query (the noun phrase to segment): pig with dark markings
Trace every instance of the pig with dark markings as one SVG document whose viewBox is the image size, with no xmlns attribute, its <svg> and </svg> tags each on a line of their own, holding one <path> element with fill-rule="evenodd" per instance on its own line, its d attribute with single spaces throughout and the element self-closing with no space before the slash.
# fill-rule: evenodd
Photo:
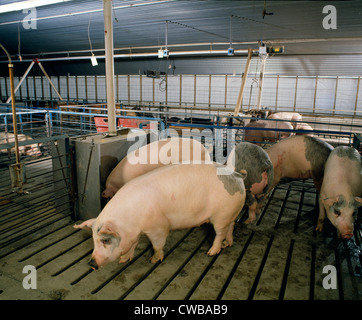
<svg viewBox="0 0 362 320">
<path fill-rule="evenodd" d="M 270 187 L 273 182 L 273 165 L 267 153 L 260 147 L 254 144 L 247 142 L 244 142 L 237 144 L 230 154 L 227 161 L 227 166 L 240 173 L 242 170 L 246 170 L 248 174 L 244 182 L 246 193 L 246 204 L 249 209 L 249 216 L 245 223 L 248 224 L 256 220 L 257 206 L 257 202 L 261 200 L 264 195 Z"/>
<path fill-rule="evenodd" d="M 132 259 L 141 234 L 146 234 L 153 246 L 154 252 L 150 262 L 155 263 L 164 258 L 163 248 L 170 230 L 190 228 L 209 222 L 213 225 L 216 233 L 213 244 L 208 252 L 210 256 L 218 254 L 222 248 L 232 245 L 234 221 L 237 217 L 245 202 L 245 191 L 243 179 L 247 173 L 239 174 L 227 167 L 212 163 L 210 164 L 180 164 L 165 166 L 149 172 L 130 181 L 120 189 L 104 208 L 96 219 L 92 219 L 73 227 L 78 228 L 91 227 L 93 231 L 94 249 L 90 265 L 95 269 L 119 258 L 120 264 Z"/>
<path fill-rule="evenodd" d="M 312 178 L 317 189 L 319 192 L 322 183 L 324 172 L 324 167 L 329 155 L 333 149 L 333 147 L 327 143 L 314 137 L 298 135 L 290 137 L 273 145 L 266 150 L 273 164 L 274 170 L 274 180 L 271 186 L 271 188 L 275 187 L 283 177 L 284 178 L 303 179 Z"/>
<path fill-rule="evenodd" d="M 170 138 L 166 139 L 155 141 L 129 153 L 126 157 L 121 160 L 108 176 L 106 182 L 105 189 L 102 193 L 102 198 L 110 198 L 125 184 L 136 177 L 163 166 L 166 165 L 178 163 L 184 161 L 188 161 L 196 163 L 202 161 L 211 162 L 210 156 L 206 148 L 198 141 L 194 139 L 184 138 Z"/>
<path fill-rule="evenodd" d="M 316 230 L 322 231 L 324 222 L 326 215 L 331 222 L 337 229 L 340 236 L 348 239 L 353 237 L 353 226 L 358 207 L 362 205 L 362 174 L 361 157 L 357 150 L 351 147 L 343 146 L 339 146 L 332 151 L 326 163 L 323 182 L 320 193 L 320 197 L 319 201 L 320 209 Z"/>
<path fill-rule="evenodd" d="M 244 141 L 260 144 L 264 144 L 265 142 L 274 143 L 282 139 L 288 138 L 292 135 L 292 131 L 279 131 L 282 130 L 294 130 L 290 122 L 271 120 L 259 120 L 257 121 L 251 122 L 246 126 L 245 130 L 245 134 Z M 269 130 L 262 130 L 267 129 Z"/>
</svg>

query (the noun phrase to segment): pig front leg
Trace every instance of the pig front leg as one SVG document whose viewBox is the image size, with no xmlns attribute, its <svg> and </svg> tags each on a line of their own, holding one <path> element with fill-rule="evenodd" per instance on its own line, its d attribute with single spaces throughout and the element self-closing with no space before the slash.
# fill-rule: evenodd
<svg viewBox="0 0 362 320">
<path fill-rule="evenodd" d="M 124 263 L 133 259 L 134 255 L 135 248 L 137 247 L 139 240 L 140 234 L 133 243 L 132 245 L 132 242 L 128 242 L 124 243 L 124 242 L 120 244 L 121 248 L 121 254 L 119 263 Z M 130 248 L 129 250 L 127 249 Z"/>
<path fill-rule="evenodd" d="M 152 244 L 154 251 L 154 253 L 150 260 L 150 262 L 154 264 L 155 263 L 160 260 L 161 261 L 163 260 L 164 256 L 163 248 L 166 242 L 166 238 L 167 238 L 169 232 L 169 228 L 163 228 L 159 229 L 146 233 Z"/>
<path fill-rule="evenodd" d="M 319 214 L 316 228 L 315 229 L 316 231 L 320 231 L 320 233 L 323 229 L 324 221 L 326 217 L 326 213 L 323 201 L 320 197 L 319 200 Z"/>
<path fill-rule="evenodd" d="M 249 224 L 256 220 L 256 213 L 257 207 L 257 203 L 256 201 L 254 202 L 250 205 L 248 207 L 249 212 L 249 216 L 247 220 L 243 223 L 248 224 Z"/>
</svg>

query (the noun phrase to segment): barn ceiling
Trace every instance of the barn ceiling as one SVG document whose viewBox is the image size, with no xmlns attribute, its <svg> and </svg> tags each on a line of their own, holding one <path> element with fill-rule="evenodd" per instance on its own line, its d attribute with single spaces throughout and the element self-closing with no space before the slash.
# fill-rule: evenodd
<svg viewBox="0 0 362 320">
<path fill-rule="evenodd" d="M 230 19 L 231 15 L 231 37 L 233 49 L 259 48 L 257 44 L 259 40 L 276 45 L 280 44 L 285 46 L 285 54 L 291 55 L 302 54 L 362 54 L 362 1 L 259 1 L 191 0 L 187 1 L 177 0 L 113 0 L 113 12 L 114 44 L 115 54 L 124 54 L 146 52 L 156 52 L 161 47 L 165 46 L 166 21 L 168 21 L 168 35 L 167 40 L 170 52 L 177 51 L 214 50 L 229 48 L 230 39 Z M 104 55 L 104 34 L 103 1 L 71 0 L 63 3 L 38 7 L 35 12 L 36 18 L 36 27 L 28 29 L 24 20 L 30 13 L 21 11 L 0 13 L 0 41 L 16 61 L 20 55 L 24 59 L 40 58 L 47 59 L 59 57 L 76 57 L 89 56 L 91 47 L 96 55 Z M 324 6 L 332 4 L 336 8 L 337 28 L 325 30 L 322 23 L 327 14 L 323 13 Z M 4 0 L 1 5 L 19 1 Z M 274 13 L 263 17 L 264 4 L 267 13 Z M 7 60 L 1 51 L 0 61 Z"/>
</svg>

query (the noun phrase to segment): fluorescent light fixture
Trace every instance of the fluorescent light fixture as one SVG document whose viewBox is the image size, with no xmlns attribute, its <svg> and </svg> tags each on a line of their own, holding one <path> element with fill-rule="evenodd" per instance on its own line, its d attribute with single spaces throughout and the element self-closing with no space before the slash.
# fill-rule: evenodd
<svg viewBox="0 0 362 320">
<path fill-rule="evenodd" d="M 0 13 L 3 13 L 17 11 L 34 8 L 42 6 L 54 4 L 71 1 L 72 0 L 25 0 L 27 1 L 23 1 L 15 2 L 10 4 L 0 5 Z"/>
<path fill-rule="evenodd" d="M 97 66 L 98 64 L 97 60 L 93 53 L 92 54 L 92 55 L 90 59 L 91 59 L 92 66 Z"/>
</svg>

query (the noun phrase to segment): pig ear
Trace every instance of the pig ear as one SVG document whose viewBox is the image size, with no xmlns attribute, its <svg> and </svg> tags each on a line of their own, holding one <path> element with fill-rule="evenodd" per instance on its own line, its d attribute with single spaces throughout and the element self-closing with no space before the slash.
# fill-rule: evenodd
<svg viewBox="0 0 362 320">
<path fill-rule="evenodd" d="M 109 221 L 108 221 L 104 223 L 99 231 L 100 234 L 105 235 L 109 235 L 115 237 L 119 237 L 119 234 L 115 231 L 116 229 L 113 223 Z"/>
<path fill-rule="evenodd" d="M 355 197 L 355 199 L 359 204 L 360 207 L 362 204 L 362 198 L 360 197 Z"/>
<path fill-rule="evenodd" d="M 94 218 L 95 219 L 90 219 L 86 221 L 81 224 L 77 225 L 75 225 L 72 227 L 79 229 L 85 229 L 89 228 L 91 229 L 96 219 Z"/>
<path fill-rule="evenodd" d="M 323 200 L 328 206 L 332 206 L 334 203 L 338 202 L 339 196 L 334 196 L 336 197 L 328 197 L 323 199 Z"/>
</svg>

